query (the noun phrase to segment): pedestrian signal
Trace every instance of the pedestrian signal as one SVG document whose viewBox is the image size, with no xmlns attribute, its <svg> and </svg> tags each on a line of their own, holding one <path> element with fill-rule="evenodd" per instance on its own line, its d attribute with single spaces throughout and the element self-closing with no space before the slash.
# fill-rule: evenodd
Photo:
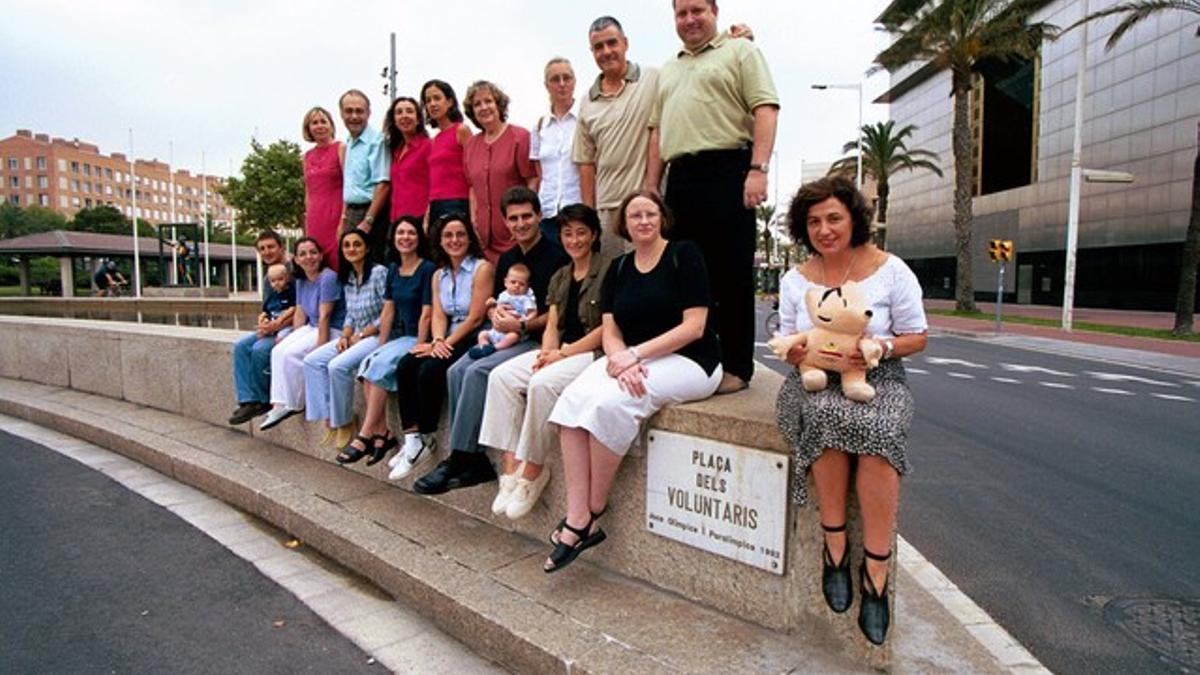
<svg viewBox="0 0 1200 675">
<path fill-rule="evenodd" d="M 994 262 L 1009 262 L 1013 260 L 1014 256 L 1014 246 L 1011 240 L 994 239 L 989 241 L 988 251 L 990 259 Z"/>
</svg>

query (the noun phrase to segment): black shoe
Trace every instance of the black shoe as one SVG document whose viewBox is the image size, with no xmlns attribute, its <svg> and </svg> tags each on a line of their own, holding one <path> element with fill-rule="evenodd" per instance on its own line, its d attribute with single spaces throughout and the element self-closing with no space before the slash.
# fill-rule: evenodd
<svg viewBox="0 0 1200 675">
<path fill-rule="evenodd" d="M 340 464 L 351 464 L 357 462 L 365 457 L 372 455 L 372 438 L 360 435 L 356 435 L 350 444 L 346 445 L 336 457 L 336 461 Z M 356 447 L 353 443 L 356 441 L 362 445 L 362 448 Z"/>
<path fill-rule="evenodd" d="M 875 589 L 870 577 L 867 573 L 865 559 L 860 568 L 861 601 L 858 624 L 864 636 L 874 645 L 882 645 L 886 638 L 890 622 L 890 614 L 888 602 L 887 583 L 880 589 Z M 888 560 L 891 556 L 891 551 L 886 555 L 880 556 L 864 548 L 864 553 L 867 558 L 883 562 Z"/>
<path fill-rule="evenodd" d="M 383 460 L 391 449 L 395 448 L 398 444 L 396 437 L 389 432 L 385 434 L 376 435 L 372 437 L 372 453 L 366 464 L 367 466 L 371 466 Z"/>
<path fill-rule="evenodd" d="M 852 585 L 848 551 L 844 547 L 841 562 L 835 565 L 826 543 L 823 547 L 822 558 L 823 558 L 822 587 L 824 599 L 831 610 L 836 613 L 842 613 L 848 610 L 852 603 Z M 822 529 L 827 533 L 835 533 L 844 532 L 846 528 L 845 524 L 838 526 L 827 526 L 822 524 Z"/>
<path fill-rule="evenodd" d="M 236 426 L 248 422 L 252 419 L 271 411 L 271 405 L 266 403 L 254 402 L 248 402 L 240 405 L 229 418 L 228 423 Z"/>
<path fill-rule="evenodd" d="M 415 493 L 428 495 L 441 494 L 455 489 L 464 488 L 493 481 L 497 478 L 494 470 L 485 453 L 469 453 L 453 451 L 447 459 L 439 463 L 437 467 L 414 483 L 413 489 Z"/>
<path fill-rule="evenodd" d="M 575 560 L 582 552 L 599 544 L 606 540 L 606 532 L 601 528 L 591 529 L 600 515 L 592 513 L 588 523 L 584 528 L 576 528 L 569 525 L 564 517 L 559 534 L 564 530 L 568 531 L 576 536 L 577 540 L 575 544 L 567 544 L 561 540 L 556 542 L 554 548 L 549 556 L 550 565 L 542 567 L 545 573 L 552 573 L 565 567 Z"/>
</svg>

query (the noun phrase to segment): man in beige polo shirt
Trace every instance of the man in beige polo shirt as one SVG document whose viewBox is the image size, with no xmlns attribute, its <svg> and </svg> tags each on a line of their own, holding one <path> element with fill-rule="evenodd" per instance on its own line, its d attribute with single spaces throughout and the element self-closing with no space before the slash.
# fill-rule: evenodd
<svg viewBox="0 0 1200 675">
<path fill-rule="evenodd" d="M 652 142 L 658 144 L 661 159 L 652 158 L 646 173 L 646 188 L 657 189 L 665 162 L 669 168 L 664 199 L 676 218 L 671 238 L 696 240 L 705 255 L 714 299 L 713 320 L 721 342 L 724 376 L 717 393 L 730 393 L 746 387 L 753 373 L 754 311 L 753 257 L 756 245 L 755 207 L 766 201 L 768 172 L 780 104 L 764 57 L 751 42 L 717 34 L 717 0 L 673 0 L 675 25 L 684 46 L 660 70 L 657 95 L 651 116 Z"/>
</svg>

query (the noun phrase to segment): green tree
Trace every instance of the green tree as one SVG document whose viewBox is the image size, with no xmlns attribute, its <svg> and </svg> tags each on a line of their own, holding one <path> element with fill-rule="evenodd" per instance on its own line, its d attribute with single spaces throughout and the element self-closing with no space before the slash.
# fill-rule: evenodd
<svg viewBox="0 0 1200 675">
<path fill-rule="evenodd" d="M 229 204 L 240 212 L 239 225 L 250 232 L 279 228 L 302 228 L 305 208 L 305 194 L 302 159 L 299 146 L 287 140 L 279 140 L 266 147 L 252 138 L 251 152 L 244 160 L 241 168 L 242 178 L 231 177 L 219 190 Z"/>
<path fill-rule="evenodd" d="M 1198 145 L 1196 158 L 1193 166 L 1193 178 L 1191 212 L 1182 252 L 1180 277 L 1178 282 L 1173 333 L 1180 336 L 1192 334 L 1195 317 L 1197 274 L 1200 267 L 1200 145 Z M 1182 11 L 1200 16 L 1200 0 L 1156 0 L 1123 3 L 1090 14 L 1063 31 L 1069 31 L 1084 23 L 1110 16 L 1121 15 L 1122 19 L 1114 29 L 1106 43 L 1106 50 L 1111 50 L 1132 28 L 1145 19 L 1165 11 Z M 1195 34 L 1200 37 L 1200 26 Z"/>
<path fill-rule="evenodd" d="M 771 264 L 771 253 L 773 242 L 773 235 L 771 229 L 772 222 L 776 209 L 775 205 L 769 204 L 760 204 L 755 209 L 758 222 L 761 224 L 761 236 L 760 241 L 764 255 L 764 259 L 769 268 Z"/>
<path fill-rule="evenodd" d="M 872 177 L 876 183 L 877 199 L 876 220 L 885 224 L 890 192 L 889 180 L 892 175 L 904 170 L 927 169 L 940 177 L 944 174 L 935 162 L 940 158 L 936 153 L 922 149 L 908 149 L 906 141 L 918 127 L 910 124 L 896 130 L 893 120 L 864 126 L 860 130 L 862 134 L 863 174 Z M 858 162 L 857 154 L 839 159 L 831 166 L 830 173 L 854 172 Z M 843 148 L 843 153 L 849 153 L 857 150 L 857 141 L 848 141 Z"/>
<path fill-rule="evenodd" d="M 39 206 L 19 207 L 6 202 L 0 205 L 0 239 L 7 239 L 42 232 L 68 229 L 66 218 L 54 211 Z"/>
<path fill-rule="evenodd" d="M 956 308 L 961 311 L 975 311 L 971 250 L 973 215 L 972 204 L 974 160 L 968 115 L 968 101 L 974 68 L 980 61 L 990 59 L 1006 60 L 1016 57 L 1031 59 L 1037 55 L 1043 40 L 1056 31 L 1050 24 L 1032 21 L 1033 15 L 1053 0 L 895 0 L 879 19 L 880 27 L 894 37 L 893 44 L 875 57 L 875 64 L 893 73 L 913 63 L 928 63 L 951 72 L 951 92 L 954 98 L 952 145 L 955 165 L 954 220 L 956 259 Z"/>
</svg>

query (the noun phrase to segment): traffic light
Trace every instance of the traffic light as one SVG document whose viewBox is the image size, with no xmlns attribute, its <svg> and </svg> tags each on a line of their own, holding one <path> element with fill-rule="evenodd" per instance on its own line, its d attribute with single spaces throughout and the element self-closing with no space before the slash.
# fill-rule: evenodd
<svg viewBox="0 0 1200 675">
<path fill-rule="evenodd" d="M 1009 262 L 1013 260 L 1015 254 L 1013 242 L 1011 240 L 993 239 L 989 241 L 988 250 L 990 259 L 994 262 Z"/>
</svg>

